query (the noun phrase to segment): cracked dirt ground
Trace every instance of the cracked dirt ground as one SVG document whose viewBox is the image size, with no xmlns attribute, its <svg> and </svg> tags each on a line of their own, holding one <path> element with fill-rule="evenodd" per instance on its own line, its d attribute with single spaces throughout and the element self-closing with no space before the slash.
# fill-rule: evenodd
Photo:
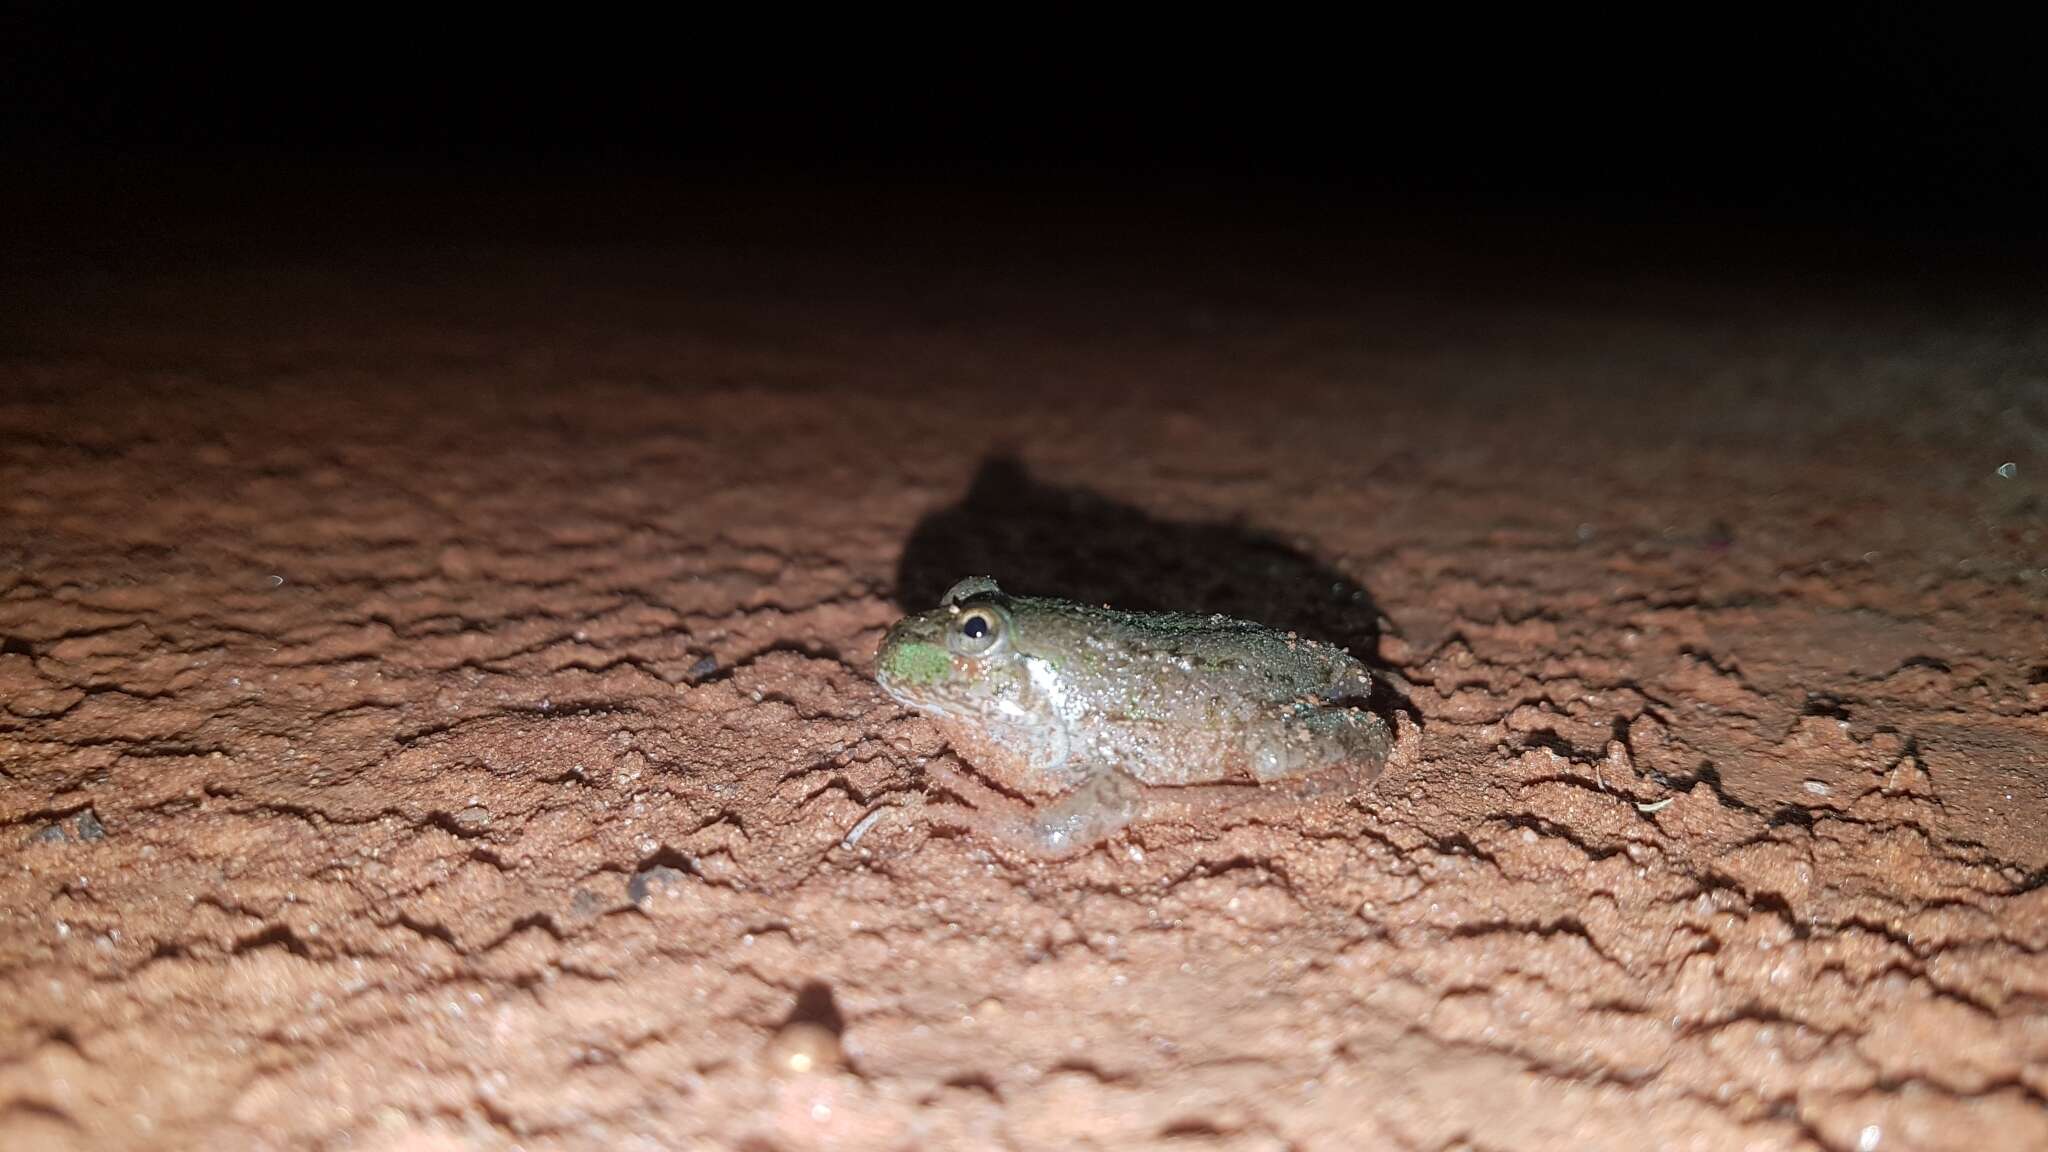
<svg viewBox="0 0 2048 1152">
<path fill-rule="evenodd" d="M 1228 268 L 1182 278 L 764 262 L 710 249 L 646 255 L 566 251 L 117 267 L 11 285 L 0 420 L 0 1147 L 13 1148 L 2032 1149 L 2048 1147 L 2048 504 L 2048 333 L 2036 300 L 1766 282 L 1454 295 L 1422 285 L 1244 287 Z M 1019 591 L 1117 595 L 1335 629 L 1392 674 L 1408 740 L 1376 791 L 1254 821 L 1144 826 L 1071 864 L 1035 865 L 931 825 L 924 765 L 949 751 L 869 680 L 874 645 L 907 598 L 985 561 Z"/>
</svg>

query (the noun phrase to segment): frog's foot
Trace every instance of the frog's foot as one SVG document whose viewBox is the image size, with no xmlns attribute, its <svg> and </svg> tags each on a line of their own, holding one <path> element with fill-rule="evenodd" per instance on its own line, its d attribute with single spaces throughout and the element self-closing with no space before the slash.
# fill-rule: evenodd
<svg viewBox="0 0 2048 1152">
<path fill-rule="evenodd" d="M 966 830 L 1043 860 L 1067 859 L 1085 852 L 1130 824 L 1142 811 L 1145 795 L 1154 790 L 1117 771 L 1099 772 L 1074 791 L 1039 808 L 1005 795 L 957 768 L 936 761 L 926 764 L 927 774 L 941 787 L 968 802 L 972 807 L 948 806 L 930 809 L 937 823 Z"/>
</svg>

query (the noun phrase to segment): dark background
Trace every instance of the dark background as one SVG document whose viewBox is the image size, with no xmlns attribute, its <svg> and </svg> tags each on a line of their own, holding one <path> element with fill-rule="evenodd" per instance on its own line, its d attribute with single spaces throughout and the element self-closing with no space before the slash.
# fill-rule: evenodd
<svg viewBox="0 0 2048 1152">
<path fill-rule="evenodd" d="M 1395 234 L 1425 234 L 1496 251 L 1596 250 L 1640 260 L 1966 260 L 2026 267 L 2042 247 L 2048 128 L 2035 65 L 2020 29 L 1861 16 L 1818 27 L 1714 8 L 1676 18 L 1506 19 L 1472 9 L 1432 22 L 1374 16 L 1343 21 L 1252 11 L 1213 24 L 1191 16 L 1116 24 L 1097 14 L 961 12 L 920 21 L 824 24 L 794 12 L 747 27 L 722 19 L 558 10 L 550 21 L 501 13 L 429 20 L 402 10 L 247 11 L 167 18 L 16 4 L 0 25 L 7 214 L 22 252 L 110 251 L 232 221 L 239 236 L 316 245 L 360 233 L 492 239 L 634 240 L 730 231 L 815 241 L 921 235 L 1073 255 L 1242 235 L 1290 235 L 1325 253 Z"/>
</svg>

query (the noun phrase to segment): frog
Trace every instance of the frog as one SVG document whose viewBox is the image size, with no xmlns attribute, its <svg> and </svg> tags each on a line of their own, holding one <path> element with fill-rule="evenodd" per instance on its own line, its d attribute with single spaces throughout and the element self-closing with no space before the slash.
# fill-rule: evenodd
<svg viewBox="0 0 2048 1152">
<path fill-rule="evenodd" d="M 877 650 L 876 681 L 889 698 L 929 719 L 970 773 L 933 759 L 925 765 L 940 787 L 968 806 L 949 805 L 948 822 L 1043 859 L 1064 859 L 1091 850 L 1138 822 L 1191 818 L 1267 798 L 1289 803 L 1364 789 L 1383 772 L 1393 745 L 1386 723 L 1366 706 L 1375 680 L 1365 664 L 1340 647 L 1223 615 L 1131 611 L 1055 598 L 1007 594 L 992 576 L 973 576 L 956 582 L 935 609 L 906 616 L 887 631 Z"/>
</svg>

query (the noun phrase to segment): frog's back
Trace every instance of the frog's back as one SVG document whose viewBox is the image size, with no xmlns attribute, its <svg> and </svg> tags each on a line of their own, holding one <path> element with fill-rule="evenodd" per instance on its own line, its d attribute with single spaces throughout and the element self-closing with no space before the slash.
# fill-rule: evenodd
<svg viewBox="0 0 2048 1152">
<path fill-rule="evenodd" d="M 1365 667 L 1340 649 L 1226 617 L 1136 613 L 1052 601 L 1022 602 L 1016 607 L 1019 649 L 1039 664 L 1037 674 L 1056 695 L 1078 754 L 1119 768 L 1148 783 L 1180 784 L 1237 777 L 1263 778 L 1332 764 L 1350 754 L 1349 735 L 1315 719 L 1318 714 L 1356 711 L 1336 702 L 1362 700 L 1371 686 Z"/>
<path fill-rule="evenodd" d="M 1105 678 L 1177 679 L 1182 678 L 1235 694 L 1274 701 L 1293 700 L 1308 696 L 1332 700 L 1365 696 L 1371 681 L 1365 666 L 1340 648 L 1220 615 L 1132 612 L 1060 601 L 1019 598 L 1020 645 L 1054 662 L 1077 683 Z"/>
</svg>

